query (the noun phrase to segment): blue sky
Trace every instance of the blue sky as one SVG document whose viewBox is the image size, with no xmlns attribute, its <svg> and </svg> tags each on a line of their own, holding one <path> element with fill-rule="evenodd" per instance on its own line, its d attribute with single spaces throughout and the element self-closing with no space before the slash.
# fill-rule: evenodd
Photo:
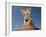
<svg viewBox="0 0 46 37">
<path fill-rule="evenodd" d="M 12 6 L 12 28 L 13 32 L 14 30 L 22 28 L 23 22 L 24 21 L 23 16 L 21 12 L 21 9 L 25 6 Z M 41 28 L 41 7 L 29 7 L 31 8 L 31 12 L 33 13 L 29 14 L 32 16 L 32 20 L 34 24 L 35 27 L 40 28 Z"/>
</svg>

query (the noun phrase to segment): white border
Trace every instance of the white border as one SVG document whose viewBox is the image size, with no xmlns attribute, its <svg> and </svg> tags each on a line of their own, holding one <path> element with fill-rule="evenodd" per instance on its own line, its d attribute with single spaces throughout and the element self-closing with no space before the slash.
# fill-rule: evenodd
<svg viewBox="0 0 46 37">
<path fill-rule="evenodd" d="M 7 2 L 7 34 L 10 34 L 8 33 L 12 34 L 16 34 L 15 31 L 10 30 L 12 29 L 11 26 L 12 28 L 12 24 L 11 20 L 12 22 L 11 18 L 12 19 L 11 15 L 12 15 L 11 11 L 11 7 L 12 5 L 17 6 L 29 6 L 40 7 L 42 8 L 41 12 L 44 12 L 42 11 L 43 9 L 43 4 L 39 4 L 27 3 L 19 3 L 11 2 Z M 42 18 L 41 19 L 41 26 L 42 24 Z M 42 13 L 41 16 L 42 17 Z M 31 32 L 32 32 L 32 31 L 31 30 Z M 35 30 L 35 32 L 36 32 L 36 31 Z"/>
</svg>

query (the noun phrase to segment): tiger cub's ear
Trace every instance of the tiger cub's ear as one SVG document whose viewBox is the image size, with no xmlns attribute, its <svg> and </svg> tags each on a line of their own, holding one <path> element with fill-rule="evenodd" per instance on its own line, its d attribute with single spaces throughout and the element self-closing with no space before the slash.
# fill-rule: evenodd
<svg viewBox="0 0 46 37">
<path fill-rule="evenodd" d="M 29 11 L 31 11 L 31 8 L 29 8 Z"/>
<path fill-rule="evenodd" d="M 29 11 L 30 14 L 31 12 L 31 8 L 29 8 L 30 13 Z"/>
</svg>

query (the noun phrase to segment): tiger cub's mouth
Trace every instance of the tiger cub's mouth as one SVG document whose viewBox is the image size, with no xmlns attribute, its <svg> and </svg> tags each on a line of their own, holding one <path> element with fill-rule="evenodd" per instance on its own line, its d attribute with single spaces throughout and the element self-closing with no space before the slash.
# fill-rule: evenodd
<svg viewBox="0 0 46 37">
<path fill-rule="evenodd" d="M 29 21 L 29 18 L 24 20 L 27 22 Z"/>
</svg>

